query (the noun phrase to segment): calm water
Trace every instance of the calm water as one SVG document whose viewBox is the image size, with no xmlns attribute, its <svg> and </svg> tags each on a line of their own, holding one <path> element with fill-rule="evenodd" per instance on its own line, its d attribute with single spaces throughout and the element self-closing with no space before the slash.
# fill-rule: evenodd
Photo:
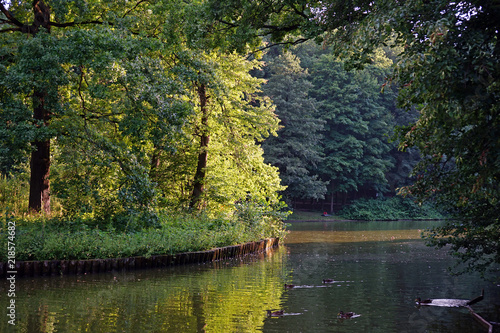
<svg viewBox="0 0 500 333">
<path fill-rule="evenodd" d="M 485 282 L 475 275 L 452 277 L 445 270 L 453 262 L 445 252 L 425 247 L 419 233 L 434 222 L 308 222 L 291 224 L 285 246 L 264 255 L 210 264 L 129 272 L 79 276 L 17 279 L 16 316 L 16 330 L 7 324 L 7 283 L 0 281 L 0 332 L 299 332 L 481 332 L 485 331 L 464 308 L 415 307 L 415 297 L 430 298 L 474 298 L 485 289 L 485 299 L 472 307 L 488 320 L 500 322 L 500 285 Z M 357 312 L 361 317 L 345 320 L 337 319 L 338 310 Z M 277 318 L 267 318 L 266 309 L 283 309 L 287 315 Z M 324 278 L 336 279 L 336 284 L 322 284 Z M 295 289 L 284 290 L 284 283 L 298 285 Z"/>
</svg>

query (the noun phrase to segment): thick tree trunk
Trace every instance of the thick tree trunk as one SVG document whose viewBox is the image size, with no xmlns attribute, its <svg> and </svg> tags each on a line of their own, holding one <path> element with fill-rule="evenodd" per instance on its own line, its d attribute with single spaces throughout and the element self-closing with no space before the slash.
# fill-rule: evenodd
<svg viewBox="0 0 500 333">
<path fill-rule="evenodd" d="M 190 201 L 190 208 L 201 208 L 200 201 L 201 203 L 201 197 L 204 191 L 204 187 L 206 172 L 208 152 L 207 151 L 210 139 L 208 131 L 208 111 L 207 106 L 208 98 L 206 94 L 206 90 L 205 85 L 202 84 L 198 86 L 198 91 L 201 113 L 202 115 L 200 127 L 200 150 L 199 150 L 197 167 L 194 178 L 193 189 Z"/>
<path fill-rule="evenodd" d="M 50 139 L 48 139 L 32 142 L 33 150 L 31 156 L 30 168 L 31 170 L 30 181 L 29 210 L 33 212 L 39 212 L 43 210 L 46 214 L 50 214 L 50 185 L 49 181 L 50 167 Z M 48 126 L 50 113 L 46 105 L 46 92 L 42 89 L 35 88 L 33 94 L 33 117 L 35 121 L 39 122 L 39 126 Z M 40 0 L 33 1 L 34 19 L 33 25 L 27 27 L 26 32 L 35 34 L 39 31 L 39 27 L 44 27 L 49 33 L 50 29 L 50 9 Z"/>
<path fill-rule="evenodd" d="M 50 214 L 50 185 L 49 181 L 50 167 L 50 139 L 40 141 L 36 141 L 32 143 L 33 150 L 31 155 L 30 170 L 31 168 L 30 184 L 29 207 L 30 211 L 39 212 L 43 210 L 46 214 Z M 45 106 L 45 93 L 36 90 L 33 97 L 34 113 L 34 120 L 41 122 L 41 126 L 47 126 L 49 119 L 49 113 Z"/>
</svg>

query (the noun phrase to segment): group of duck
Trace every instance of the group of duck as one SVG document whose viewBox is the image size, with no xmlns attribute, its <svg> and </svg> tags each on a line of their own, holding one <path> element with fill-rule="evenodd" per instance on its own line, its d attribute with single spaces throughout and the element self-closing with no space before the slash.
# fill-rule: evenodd
<svg viewBox="0 0 500 333">
<path fill-rule="evenodd" d="M 359 317 L 360 315 L 353 312 L 349 312 L 339 311 L 338 315 L 337 313 L 337 318 L 342 319 L 347 319 Z M 283 311 L 285 310 L 266 310 L 267 312 L 268 317 L 281 317 L 287 314 Z M 323 279 L 322 282 L 324 284 L 329 284 L 338 282 L 342 282 L 341 281 L 337 281 L 333 279 Z M 299 287 L 299 286 L 291 284 L 286 284 L 285 282 L 284 287 L 286 289 L 291 289 Z"/>
<path fill-rule="evenodd" d="M 484 289 L 483 289 L 480 296 L 470 300 L 458 299 L 426 299 L 422 300 L 420 297 L 415 300 L 417 305 L 417 306 L 428 305 L 432 306 L 453 307 L 467 307 L 480 301 L 484 298 Z M 353 312 L 349 312 L 339 311 L 337 318 L 342 319 L 347 319 L 359 317 L 360 315 Z M 287 314 L 282 310 L 266 310 L 268 317 L 281 317 Z M 323 279 L 322 282 L 324 284 L 329 284 L 333 283 L 340 282 L 333 279 Z M 284 283 L 284 289 L 291 289 L 299 287 L 299 286 Z"/>
</svg>

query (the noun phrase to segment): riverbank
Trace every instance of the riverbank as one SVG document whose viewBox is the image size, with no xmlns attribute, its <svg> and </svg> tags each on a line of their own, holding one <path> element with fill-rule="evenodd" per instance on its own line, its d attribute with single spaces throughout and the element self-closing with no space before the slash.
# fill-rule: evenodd
<svg viewBox="0 0 500 333">
<path fill-rule="evenodd" d="M 440 211 L 430 203 L 425 203 L 421 205 L 408 198 L 396 197 L 369 199 L 359 199 L 346 206 L 341 210 L 337 212 L 326 212 L 302 210 L 294 210 L 292 214 L 288 217 L 287 222 L 298 221 L 347 221 L 351 220 L 362 221 L 384 221 L 407 220 L 439 220 L 446 219 L 448 216 Z"/>
<path fill-rule="evenodd" d="M 0 252 L 0 262 L 8 262 L 8 260 L 24 261 L 77 260 L 125 258 L 141 256 L 145 257 L 202 251 L 272 238 L 283 238 L 285 234 L 284 223 L 280 220 L 272 220 L 265 217 L 243 218 L 234 215 L 229 218 L 226 216 L 216 217 L 203 214 L 178 214 L 165 214 L 155 228 L 132 228 L 115 224 L 107 224 L 94 219 L 72 218 L 57 218 L 32 220 L 25 218 L 7 218 L 0 228 L 0 248 L 8 250 Z"/>
<path fill-rule="evenodd" d="M 125 258 L 115 258 L 80 260 L 54 260 L 32 261 L 18 261 L 0 262 L 0 279 L 10 275 L 31 277 L 36 276 L 66 275 L 75 274 L 80 275 L 84 274 L 110 272 L 113 271 L 123 271 L 180 265 L 193 264 L 197 264 L 216 261 L 258 253 L 265 252 L 273 248 L 278 246 L 280 242 L 279 238 L 270 238 L 254 242 L 248 242 L 243 244 L 211 249 L 206 251 L 187 252 L 169 255 L 136 256 Z"/>
</svg>

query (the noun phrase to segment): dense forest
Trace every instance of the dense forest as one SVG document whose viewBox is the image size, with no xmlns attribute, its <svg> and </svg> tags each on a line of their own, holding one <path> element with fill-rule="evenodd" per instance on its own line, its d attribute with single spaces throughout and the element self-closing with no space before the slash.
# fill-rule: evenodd
<svg viewBox="0 0 500 333">
<path fill-rule="evenodd" d="M 400 151 L 394 133 L 396 127 L 405 126 L 418 119 L 418 112 L 413 108 L 408 111 L 399 109 L 396 104 L 397 89 L 387 85 L 395 51 L 379 49 L 371 64 L 362 70 L 347 70 L 343 61 L 333 55 L 330 50 L 309 41 L 288 50 L 272 50 L 263 57 L 265 65 L 262 75 L 267 81 L 262 91 L 274 101 L 281 128 L 276 136 L 269 137 L 263 144 L 265 160 L 278 168 L 285 188 L 283 195 L 289 205 L 294 208 L 323 208 L 331 212 L 349 203 L 348 199 L 371 198 L 394 195 L 397 189 L 411 183 L 410 172 L 419 159 L 418 150 Z"/>
<path fill-rule="evenodd" d="M 58 229 L 78 221 L 107 232 L 162 229 L 176 215 L 205 222 L 207 230 L 233 228 L 238 236 L 224 242 L 242 241 L 241 232 L 250 231 L 250 239 L 283 234 L 282 220 L 293 206 L 320 202 L 333 211 L 353 198 L 393 195 L 397 193 L 419 202 L 433 201 L 456 218 L 428 234 L 428 241 L 435 246 L 452 245 L 452 252 L 475 269 L 483 270 L 498 262 L 500 140 L 498 119 L 500 6 L 493 0 L 457 2 L 412 0 L 407 2 L 337 1 L 160 1 L 52 0 L 16 1 L 0 0 L 0 205 L 7 219 L 44 226 L 46 219 L 57 220 Z"/>
</svg>

